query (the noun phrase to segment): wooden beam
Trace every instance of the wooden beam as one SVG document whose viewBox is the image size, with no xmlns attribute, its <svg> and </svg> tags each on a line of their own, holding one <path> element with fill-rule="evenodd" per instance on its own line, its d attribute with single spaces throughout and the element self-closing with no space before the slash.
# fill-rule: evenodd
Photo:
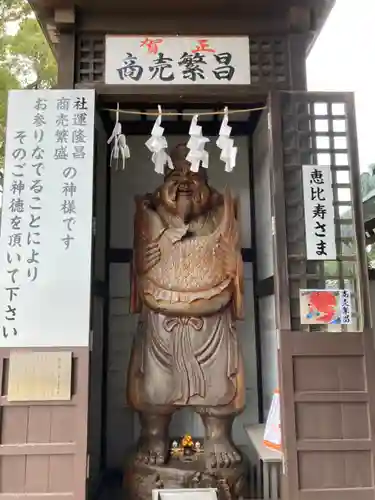
<svg viewBox="0 0 375 500">
<path fill-rule="evenodd" d="M 137 34 L 146 33 L 150 35 L 160 34 L 167 35 L 202 35 L 202 26 L 204 26 L 204 35 L 239 35 L 250 34 L 253 36 L 270 35 L 271 34 L 275 36 L 285 34 L 290 30 L 288 18 L 276 18 L 268 17 L 264 18 L 245 16 L 241 18 L 234 18 L 222 16 L 209 16 L 203 20 L 199 18 L 199 14 L 195 13 L 194 17 L 182 17 L 172 16 L 168 17 L 144 16 L 126 16 L 126 23 L 124 19 L 125 14 L 121 15 L 102 16 L 87 12 L 77 20 L 77 29 L 82 32 L 102 32 L 110 34 Z"/>
<path fill-rule="evenodd" d="M 70 88 L 74 88 L 75 76 L 75 35 L 73 31 L 69 33 L 60 33 L 60 40 L 57 48 L 58 60 L 58 75 L 57 88 L 64 89 Z"/>
<path fill-rule="evenodd" d="M 260 87 L 253 85 L 196 85 L 185 86 L 173 85 L 108 85 L 101 83 L 77 83 L 74 88 L 83 89 L 94 89 L 102 102 L 108 101 L 124 103 L 147 102 L 151 105 L 153 104 L 176 103 L 209 103 L 218 104 L 242 103 L 246 102 L 250 108 L 253 103 L 266 102 L 268 92 L 273 87 L 264 85 Z"/>
<path fill-rule="evenodd" d="M 289 9 L 288 18 L 290 31 L 294 33 L 307 33 L 311 30 L 312 18 L 312 14 L 311 9 L 303 6 L 293 6 Z"/>
<path fill-rule="evenodd" d="M 55 9 L 54 13 L 54 17 L 55 25 L 59 28 L 66 26 L 73 26 L 75 23 L 76 18 L 75 17 L 75 12 L 74 8 L 65 8 L 63 9 Z"/>
</svg>

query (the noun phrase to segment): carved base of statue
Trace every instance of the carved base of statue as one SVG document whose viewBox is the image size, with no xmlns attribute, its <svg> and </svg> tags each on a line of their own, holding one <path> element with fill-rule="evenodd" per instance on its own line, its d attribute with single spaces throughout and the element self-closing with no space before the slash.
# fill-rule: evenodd
<svg viewBox="0 0 375 500">
<path fill-rule="evenodd" d="M 247 464 L 245 460 L 227 467 L 209 470 L 206 466 L 206 461 L 202 453 L 199 458 L 185 461 L 172 457 L 166 465 L 147 464 L 137 461 L 132 458 L 126 469 L 124 479 L 124 499 L 130 498 L 133 500 L 150 500 L 152 495 L 152 490 L 157 489 L 186 488 L 218 488 L 218 495 L 220 500 L 232 500 L 246 496 L 246 486 Z"/>
</svg>

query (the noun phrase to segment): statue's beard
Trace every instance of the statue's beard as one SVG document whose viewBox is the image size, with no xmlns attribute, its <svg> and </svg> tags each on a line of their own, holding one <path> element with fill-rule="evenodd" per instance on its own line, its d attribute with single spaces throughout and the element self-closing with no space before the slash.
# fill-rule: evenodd
<svg viewBox="0 0 375 500">
<path fill-rule="evenodd" d="M 178 216 L 186 222 L 191 220 L 206 212 L 209 206 L 210 196 L 210 190 L 206 185 L 184 190 L 174 183 L 169 185 L 164 185 L 160 193 L 161 203 L 166 207 L 168 211 Z"/>
</svg>

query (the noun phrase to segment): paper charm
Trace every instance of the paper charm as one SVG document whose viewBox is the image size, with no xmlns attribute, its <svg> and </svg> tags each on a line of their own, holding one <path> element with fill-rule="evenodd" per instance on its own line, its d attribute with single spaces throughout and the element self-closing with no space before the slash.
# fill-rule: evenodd
<svg viewBox="0 0 375 500">
<path fill-rule="evenodd" d="M 194 172 L 198 172 L 200 166 L 208 168 L 209 157 L 207 151 L 205 151 L 205 144 L 210 140 L 207 138 L 202 136 L 202 127 L 197 124 L 198 119 L 198 115 L 195 115 L 192 119 L 189 132 L 190 138 L 187 144 L 187 148 L 190 150 L 187 156 L 186 160 L 190 162 L 191 165 L 190 170 Z"/>
<path fill-rule="evenodd" d="M 224 116 L 221 125 L 218 138 L 216 144 L 221 151 L 220 159 L 225 163 L 225 172 L 231 172 L 235 166 L 238 148 L 234 146 L 234 140 L 230 138 L 232 128 L 228 124 L 228 108 L 225 108 L 224 112 Z"/>
<path fill-rule="evenodd" d="M 163 135 L 164 129 L 161 125 L 162 114 L 160 105 L 158 107 L 159 114 L 156 120 L 151 133 L 151 137 L 147 140 L 145 144 L 148 149 L 152 152 L 152 161 L 155 166 L 155 171 L 159 174 L 164 174 L 164 168 L 167 163 L 170 169 L 173 169 L 172 161 L 170 157 L 166 151 L 167 145 L 167 140 Z"/>
<path fill-rule="evenodd" d="M 113 143 L 110 159 L 110 164 L 111 166 L 115 165 L 117 170 L 119 168 L 119 164 L 122 165 L 122 171 L 125 167 L 125 161 L 130 158 L 130 151 L 127 145 L 126 138 L 124 134 L 122 134 L 122 127 L 119 118 L 119 104 L 117 104 L 116 118 L 116 122 L 111 136 L 107 142 L 108 144 Z"/>
</svg>

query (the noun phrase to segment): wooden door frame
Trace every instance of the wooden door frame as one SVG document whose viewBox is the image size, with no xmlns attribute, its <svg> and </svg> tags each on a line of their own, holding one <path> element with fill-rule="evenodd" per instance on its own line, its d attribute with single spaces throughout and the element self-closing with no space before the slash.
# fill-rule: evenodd
<svg viewBox="0 0 375 500">
<path fill-rule="evenodd" d="M 273 165 L 272 184 L 275 219 L 274 251 L 275 261 L 275 295 L 277 314 L 277 332 L 279 339 L 279 372 L 281 391 L 281 410 L 283 442 L 287 444 L 284 449 L 283 484 L 282 500 L 300 500 L 306 498 L 319 498 L 299 489 L 299 474 L 298 451 L 302 451 L 301 446 L 307 444 L 297 442 L 296 411 L 295 377 L 293 360 L 295 356 L 314 355 L 324 356 L 333 353 L 337 356 L 356 355 L 363 358 L 365 383 L 367 388 L 364 400 L 367 404 L 371 432 L 367 450 L 375 457 L 375 447 L 373 437 L 375 433 L 375 363 L 374 336 L 371 327 L 371 314 L 367 266 L 365 256 L 365 246 L 364 229 L 360 191 L 360 179 L 354 106 L 354 97 L 352 93 L 312 92 L 291 92 L 296 95 L 300 93 L 314 95 L 330 102 L 344 102 L 346 106 L 348 147 L 348 154 L 350 158 L 352 199 L 354 214 L 354 224 L 357 243 L 357 256 L 359 265 L 361 296 L 360 311 L 363 315 L 363 327 L 360 333 L 339 333 L 340 345 L 332 346 L 329 340 L 335 337 L 317 332 L 307 333 L 292 330 L 291 325 L 290 293 L 284 293 L 290 289 L 288 263 L 286 205 L 286 196 L 284 188 L 284 166 L 282 125 L 281 92 L 272 92 L 269 97 L 270 123 L 270 141 Z M 342 490 L 342 499 L 359 498 L 374 499 L 374 486 L 368 488 Z M 356 393 L 345 399 L 345 395 L 337 393 L 335 401 L 356 402 L 358 397 Z M 334 491 L 322 490 L 321 499 L 334 499 Z M 310 397 L 309 401 L 323 401 L 325 395 L 317 393 L 315 399 Z M 375 475 L 374 461 L 372 458 L 372 475 Z M 356 451 L 354 445 L 347 450 Z M 340 448 L 345 449 L 345 441 Z"/>
</svg>

